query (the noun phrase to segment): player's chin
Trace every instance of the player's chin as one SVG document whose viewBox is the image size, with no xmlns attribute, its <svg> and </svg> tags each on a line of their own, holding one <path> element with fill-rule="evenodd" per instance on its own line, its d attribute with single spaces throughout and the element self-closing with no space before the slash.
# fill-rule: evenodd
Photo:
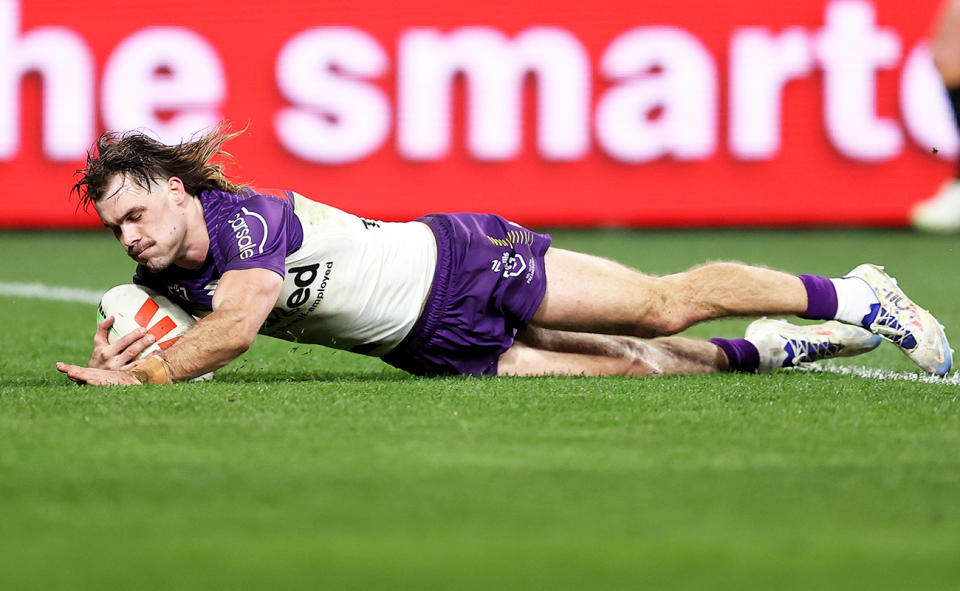
<svg viewBox="0 0 960 591">
<path fill-rule="evenodd" d="M 144 260 L 136 259 L 138 263 L 144 266 L 150 271 L 154 273 L 160 272 L 170 266 L 170 261 L 162 257 L 150 257 Z"/>
</svg>

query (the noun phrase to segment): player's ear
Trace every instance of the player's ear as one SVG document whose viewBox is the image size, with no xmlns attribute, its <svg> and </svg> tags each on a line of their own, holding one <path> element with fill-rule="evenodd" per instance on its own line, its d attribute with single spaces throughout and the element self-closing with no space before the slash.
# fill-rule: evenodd
<svg viewBox="0 0 960 591">
<path fill-rule="evenodd" d="M 182 180 L 174 176 L 167 179 L 167 187 L 175 202 L 178 205 L 182 204 L 188 197 Z"/>
</svg>

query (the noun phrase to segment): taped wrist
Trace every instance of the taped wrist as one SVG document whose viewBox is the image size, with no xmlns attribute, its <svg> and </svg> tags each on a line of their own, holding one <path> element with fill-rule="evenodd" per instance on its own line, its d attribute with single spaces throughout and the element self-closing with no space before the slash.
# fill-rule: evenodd
<svg viewBox="0 0 960 591">
<path fill-rule="evenodd" d="M 134 377 L 143 384 L 167 384 L 171 383 L 167 370 L 162 360 L 158 357 L 154 356 L 149 358 L 144 362 L 129 370 Z"/>
</svg>

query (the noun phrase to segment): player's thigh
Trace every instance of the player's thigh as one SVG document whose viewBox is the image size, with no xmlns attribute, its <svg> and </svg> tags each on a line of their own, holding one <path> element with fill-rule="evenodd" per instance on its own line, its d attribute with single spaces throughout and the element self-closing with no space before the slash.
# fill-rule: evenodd
<svg viewBox="0 0 960 591">
<path fill-rule="evenodd" d="M 595 256 L 551 247 L 543 258 L 547 283 L 544 298 L 531 323 L 536 326 L 565 330 L 598 332 L 610 334 L 632 334 L 638 322 L 662 308 L 665 294 L 661 293 L 664 286 L 656 277 L 646 275 L 610 260 Z"/>
<path fill-rule="evenodd" d="M 579 375 L 592 376 L 626 375 L 637 376 L 653 373 L 652 368 L 635 358 L 548 350 L 529 346 L 521 342 L 517 342 L 500 356 L 497 375 L 506 376 Z"/>
</svg>

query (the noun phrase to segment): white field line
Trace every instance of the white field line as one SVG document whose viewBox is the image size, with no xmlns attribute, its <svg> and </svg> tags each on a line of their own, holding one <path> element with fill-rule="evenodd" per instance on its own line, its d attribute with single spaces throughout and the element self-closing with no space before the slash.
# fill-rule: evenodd
<svg viewBox="0 0 960 591">
<path fill-rule="evenodd" d="M 786 371 L 797 371 L 815 373 L 829 373 L 875 380 L 890 381 L 889 380 L 950 385 L 960 385 L 960 372 L 956 371 L 944 378 L 920 373 L 897 372 L 893 371 L 859 366 L 809 366 L 794 368 Z"/>
<path fill-rule="evenodd" d="M 59 286 L 50 286 L 40 283 L 0 282 L 0 296 L 9 296 L 21 298 L 73 302 L 97 305 L 101 298 L 103 292 L 85 289 Z"/>
</svg>

